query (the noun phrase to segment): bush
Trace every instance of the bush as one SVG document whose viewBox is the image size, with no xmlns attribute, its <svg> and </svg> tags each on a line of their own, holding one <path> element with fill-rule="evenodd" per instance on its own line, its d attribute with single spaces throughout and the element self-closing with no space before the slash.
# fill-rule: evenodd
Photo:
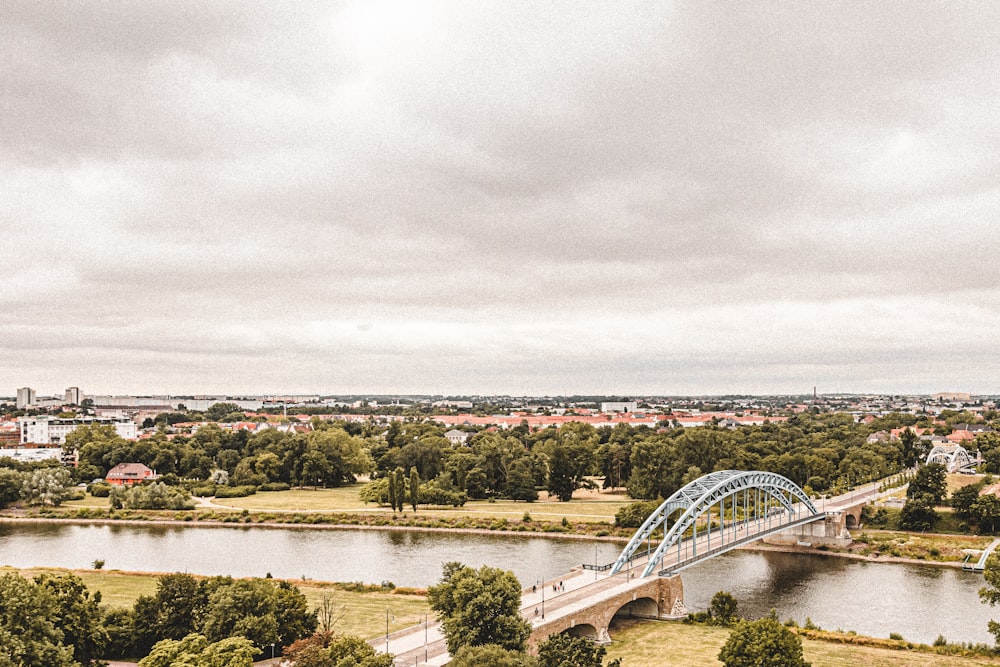
<svg viewBox="0 0 1000 667">
<path fill-rule="evenodd" d="M 216 489 L 215 496 L 217 498 L 235 498 L 244 497 L 255 494 L 257 490 L 257 486 L 247 485 L 230 487 L 226 486 L 221 486 Z"/>
<path fill-rule="evenodd" d="M 103 483 L 96 483 L 88 486 L 88 492 L 94 497 L 109 497 L 112 487 L 111 485 Z"/>
<path fill-rule="evenodd" d="M 420 484 L 418 497 L 420 504 L 458 507 L 462 506 L 466 503 L 468 498 L 467 494 L 463 491 L 458 492 L 445 489 L 432 480 L 424 484 Z"/>
<path fill-rule="evenodd" d="M 115 509 L 143 509 L 150 510 L 163 509 L 178 510 L 194 508 L 194 503 L 187 492 L 178 487 L 171 487 L 159 482 L 149 484 L 142 484 L 131 487 L 115 487 L 109 495 L 111 507 Z"/>
<path fill-rule="evenodd" d="M 285 491 L 290 489 L 290 485 L 288 483 L 280 482 L 268 482 L 258 486 L 257 490 L 261 492 L 268 492 Z"/>
<path fill-rule="evenodd" d="M 641 501 L 632 503 L 619 509 L 615 516 L 615 525 L 627 528 L 639 528 L 647 518 L 658 508 L 661 503 L 658 499 L 653 501 Z"/>
</svg>

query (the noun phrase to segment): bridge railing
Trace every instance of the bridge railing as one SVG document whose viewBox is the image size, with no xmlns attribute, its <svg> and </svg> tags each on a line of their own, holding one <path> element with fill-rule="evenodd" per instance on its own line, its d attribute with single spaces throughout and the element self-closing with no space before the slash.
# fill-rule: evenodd
<svg viewBox="0 0 1000 667">
<path fill-rule="evenodd" d="M 582 569 L 590 571 L 605 571 L 610 569 L 614 566 L 614 562 L 610 563 L 604 564 L 603 565 L 589 564 L 583 564 Z"/>
<path fill-rule="evenodd" d="M 816 521 L 816 516 L 812 515 L 794 519 L 754 534 L 734 539 L 683 558 L 669 567 L 658 571 L 658 576 L 672 576 L 684 569 L 693 565 L 741 546 L 758 540 L 767 535 L 777 533 L 790 528 Z M 692 553 L 685 549 L 684 554 Z"/>
</svg>

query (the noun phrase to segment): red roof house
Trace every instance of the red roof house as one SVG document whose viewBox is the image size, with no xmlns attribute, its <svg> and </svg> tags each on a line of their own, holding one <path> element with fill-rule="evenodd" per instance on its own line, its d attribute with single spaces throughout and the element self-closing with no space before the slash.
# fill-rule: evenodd
<svg viewBox="0 0 1000 667">
<path fill-rule="evenodd" d="M 112 485 L 132 485 L 147 480 L 155 479 L 157 477 L 154 471 L 143 464 L 139 463 L 121 463 L 112 468 L 107 474 L 105 480 Z"/>
</svg>

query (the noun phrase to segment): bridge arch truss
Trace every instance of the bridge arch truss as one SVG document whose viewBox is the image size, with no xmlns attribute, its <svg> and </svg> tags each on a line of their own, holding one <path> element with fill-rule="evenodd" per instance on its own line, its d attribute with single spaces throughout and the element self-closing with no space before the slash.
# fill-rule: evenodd
<svg viewBox="0 0 1000 667">
<path fill-rule="evenodd" d="M 929 453 L 925 462 L 926 464 L 937 463 L 944 465 L 948 472 L 956 472 L 960 470 L 975 468 L 978 462 L 969 453 L 965 448 L 960 445 L 935 445 Z"/>
<path fill-rule="evenodd" d="M 800 487 L 783 476 L 771 472 L 726 470 L 707 474 L 689 483 L 665 500 L 638 529 L 612 566 L 611 575 L 620 572 L 638 558 L 648 557 L 641 577 L 647 577 L 656 572 L 662 575 L 673 574 L 688 566 L 765 536 L 795 526 L 813 522 L 824 517 Z M 653 545 L 662 528 L 662 535 L 654 550 Z"/>
</svg>

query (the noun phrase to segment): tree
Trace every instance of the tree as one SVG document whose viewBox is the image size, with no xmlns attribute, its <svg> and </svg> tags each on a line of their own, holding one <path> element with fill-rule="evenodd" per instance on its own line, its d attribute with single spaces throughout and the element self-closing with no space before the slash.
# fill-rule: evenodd
<svg viewBox="0 0 1000 667">
<path fill-rule="evenodd" d="M 994 553 L 987 560 L 984 570 L 984 576 L 987 586 L 980 589 L 979 594 L 980 600 L 984 603 L 994 606 L 1000 603 L 1000 554 Z M 995 643 L 1000 647 L 1000 624 L 991 619 L 988 624 L 988 630 L 995 638 Z"/>
<path fill-rule="evenodd" d="M 720 625 L 729 626 L 736 617 L 738 604 L 735 598 L 727 592 L 723 591 L 719 591 L 712 597 L 709 607 L 709 612 L 714 622 Z"/>
<path fill-rule="evenodd" d="M 197 630 L 196 624 L 207 602 L 207 596 L 203 584 L 190 574 L 175 573 L 162 576 L 158 579 L 156 593 L 152 596 L 141 596 L 135 601 L 133 619 L 134 637 L 132 643 L 139 654 L 147 653 L 156 642 L 165 639 L 180 640 Z"/>
<path fill-rule="evenodd" d="M 74 659 L 84 665 L 96 665 L 104 653 L 109 641 L 108 634 L 102 625 L 101 596 L 100 591 L 91 596 L 82 579 L 72 574 L 62 575 L 42 574 L 33 579 L 37 585 L 50 593 L 55 605 L 56 614 L 55 627 L 63 633 L 63 643 L 72 647 Z"/>
<path fill-rule="evenodd" d="M 195 505 L 189 493 L 181 488 L 167 485 L 162 482 L 155 482 L 151 484 L 143 484 L 130 487 L 118 486 L 112 488 L 109 497 L 111 507 L 117 509 L 170 509 L 174 510 L 193 509 Z"/>
<path fill-rule="evenodd" d="M 480 646 L 463 646 L 452 658 L 449 667 L 537 667 L 540 662 L 523 652 L 505 649 L 496 645 L 488 644 Z"/>
<path fill-rule="evenodd" d="M 0 508 L 4 508 L 20 499 L 23 484 L 22 473 L 14 470 L 4 468 L 0 468 Z"/>
<path fill-rule="evenodd" d="M 261 647 L 274 643 L 281 645 L 286 645 L 315 631 L 317 620 L 315 614 L 310 612 L 305 599 L 301 592 L 285 582 L 279 584 L 267 579 L 237 580 L 227 577 L 216 577 L 206 582 L 207 602 L 201 614 L 199 629 L 210 640 L 218 641 L 227 637 L 240 636 L 248 638 L 255 645 Z"/>
<path fill-rule="evenodd" d="M 992 494 L 985 494 L 977 499 L 972 505 L 971 510 L 979 524 L 981 530 L 991 532 L 995 532 L 997 522 L 1000 521 L 1000 498 Z"/>
<path fill-rule="evenodd" d="M 972 507 L 977 500 L 984 485 L 981 480 L 975 483 L 967 485 L 955 490 L 951 495 L 950 502 L 956 516 L 962 519 L 971 519 L 975 517 Z"/>
<path fill-rule="evenodd" d="M 180 640 L 162 640 L 155 645 L 149 655 L 138 662 L 139 667 L 252 667 L 253 657 L 257 652 L 251 641 L 241 637 L 233 637 L 210 643 L 205 636 L 198 634 L 191 634 Z"/>
<path fill-rule="evenodd" d="M 215 422 L 222 421 L 228 415 L 235 413 L 243 414 L 241 409 L 237 404 L 229 402 L 224 402 L 220 403 L 216 403 L 209 407 L 205 412 L 205 416 L 206 420 Z"/>
<path fill-rule="evenodd" d="M 577 488 L 574 477 L 575 467 L 570 457 L 569 447 L 558 446 L 553 449 L 549 463 L 548 493 L 554 495 L 562 502 L 568 502 Z"/>
<path fill-rule="evenodd" d="M 932 506 L 940 505 L 947 494 L 947 474 L 944 466 L 937 463 L 931 463 L 920 468 L 915 477 L 909 484 L 907 491 L 907 499 L 923 494 L 930 496 Z"/>
<path fill-rule="evenodd" d="M 395 470 L 392 478 L 392 482 L 396 505 L 393 509 L 402 512 L 404 509 L 406 497 L 406 486 L 405 473 L 401 467 Z"/>
<path fill-rule="evenodd" d="M 420 489 L 420 478 L 416 468 L 410 468 L 409 481 L 409 493 L 410 501 L 413 511 L 416 512 L 419 501 Z"/>
<path fill-rule="evenodd" d="M 43 665 L 47 667 L 74 667 L 78 664 L 73 659 L 73 648 L 62 645 L 63 633 L 57 626 L 57 606 L 51 592 L 16 574 L 8 573 L 0 577 L 0 650 L 0 665 L 12 667 L 24 665 Z"/>
<path fill-rule="evenodd" d="M 604 658 L 606 654 L 606 648 L 584 637 L 575 637 L 564 634 L 554 634 L 538 645 L 538 661 L 539 667 L 602 667 Z M 609 662 L 607 667 L 616 667 L 620 666 L 620 659 Z"/>
<path fill-rule="evenodd" d="M 58 506 L 67 497 L 72 480 L 70 473 L 63 467 L 47 467 L 34 470 L 26 474 L 22 479 L 22 497 L 29 505 Z"/>
<path fill-rule="evenodd" d="M 803 658 L 801 639 L 778 621 L 774 614 L 756 621 L 742 621 L 734 629 L 720 651 L 718 658 L 725 667 L 811 667 Z"/>
<path fill-rule="evenodd" d="M 530 624 L 520 616 L 521 586 L 513 573 L 488 566 L 476 570 L 455 561 L 443 564 L 443 574 L 441 582 L 427 589 L 429 602 L 441 621 L 449 652 L 455 654 L 461 647 L 493 644 L 509 650 L 523 650 L 531 630 Z"/>
<path fill-rule="evenodd" d="M 347 635 L 338 638 L 331 632 L 319 632 L 311 636 L 297 641 L 287 648 L 284 654 L 288 661 L 298 667 L 394 667 L 394 655 L 377 653 L 372 647 L 358 637 Z"/>
<path fill-rule="evenodd" d="M 922 494 L 908 498 L 900 512 L 899 521 L 900 528 L 904 530 L 924 532 L 931 530 L 940 518 L 934 507 L 933 498 L 928 494 Z"/>
</svg>

